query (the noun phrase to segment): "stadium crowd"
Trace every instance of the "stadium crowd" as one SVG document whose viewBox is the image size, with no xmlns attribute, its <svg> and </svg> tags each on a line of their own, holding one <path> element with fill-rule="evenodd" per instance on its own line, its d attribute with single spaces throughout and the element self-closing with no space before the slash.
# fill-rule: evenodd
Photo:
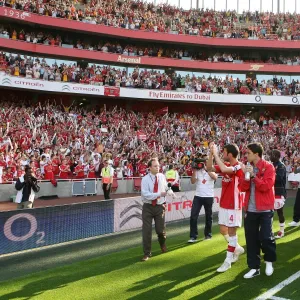
<svg viewBox="0 0 300 300">
<path fill-rule="evenodd" d="M 198 77 L 192 74 L 184 76 L 174 73 L 169 75 L 157 70 L 149 70 L 136 67 L 132 73 L 128 73 L 126 68 L 118 68 L 93 64 L 84 69 L 75 63 L 68 65 L 64 63 L 59 65 L 56 63 L 48 64 L 45 58 L 40 59 L 27 56 L 0 53 L 0 72 L 6 72 L 7 75 L 46 80 L 53 81 L 58 81 L 97 85 L 103 85 L 120 87 L 171 90 L 182 90 L 188 92 L 219 93 L 225 94 L 234 93 L 240 94 L 267 95 L 295 95 L 300 93 L 300 84 L 298 80 L 287 83 L 285 79 L 275 77 L 271 80 L 263 80 L 259 82 L 255 79 L 249 77 L 244 80 L 227 75 L 226 78 L 216 77 Z"/>
<path fill-rule="evenodd" d="M 215 52 L 204 48 L 200 49 L 184 48 L 174 48 L 174 45 L 167 47 L 167 45 L 140 45 L 134 44 L 132 45 L 122 41 L 107 41 L 99 38 L 100 41 L 96 44 L 94 43 L 92 38 L 88 38 L 84 35 L 80 40 L 76 34 L 76 38 L 69 35 L 65 36 L 55 33 L 47 33 L 43 31 L 37 31 L 20 28 L 8 28 L 8 26 L 0 25 L 0 32 L 1 36 L 15 40 L 25 41 L 36 44 L 41 44 L 49 46 L 62 46 L 62 44 L 81 50 L 98 51 L 106 53 L 114 53 L 126 56 L 136 56 L 140 57 L 147 56 L 152 57 L 207 61 L 216 63 L 219 62 L 238 63 L 249 62 L 275 64 L 300 65 L 300 56 L 296 55 L 292 56 L 283 56 L 281 53 L 278 57 L 258 58 L 260 57 L 254 58 L 244 57 L 249 53 L 241 54 L 237 52 L 233 53 L 229 50 L 225 52 L 215 50 Z"/>
<path fill-rule="evenodd" d="M 200 9 L 198 10 L 194 9 L 186 11 L 177 7 L 166 4 L 155 5 L 147 2 L 127 0 L 121 1 L 115 0 L 111 1 L 105 0 L 92 0 L 85 3 L 74 1 L 48 0 L 40 1 L 17 0 L 0 0 L 0 4 L 13 8 L 52 17 L 80 21 L 93 24 L 102 24 L 109 26 L 124 28 L 128 29 L 181 34 L 186 34 L 213 37 L 227 38 L 296 40 L 300 39 L 300 15 L 285 13 L 276 14 L 269 12 L 245 12 L 239 14 L 235 11 L 217 11 Z"/>
<path fill-rule="evenodd" d="M 254 120 L 250 115 L 232 115 L 228 116 L 217 114 L 208 114 L 204 111 L 198 114 L 176 113 L 172 114 L 157 112 L 148 113 L 136 112 L 116 107 L 106 110 L 105 106 L 97 111 L 93 109 L 85 109 L 74 104 L 66 105 L 58 99 L 53 99 L 33 104 L 13 94 L 2 96 L 0 104 L 1 108 L 0 119 L 0 165 L 2 173 L 2 183 L 10 182 L 23 174 L 25 165 L 30 165 L 33 169 L 35 176 L 40 180 L 45 179 L 55 183 L 56 178 L 66 179 L 73 178 L 94 178 L 99 177 L 99 172 L 105 160 L 109 160 L 115 169 L 115 177 L 122 178 L 145 175 L 147 171 L 147 161 L 152 157 L 158 157 L 163 171 L 167 169 L 169 164 L 174 164 L 181 176 L 192 176 L 191 162 L 197 153 L 207 153 L 209 141 L 213 140 L 221 147 L 227 143 L 237 143 L 241 151 L 241 160 L 245 160 L 246 145 L 250 142 L 257 141 L 262 142 L 266 150 L 267 158 L 270 150 L 276 148 L 280 150 L 282 158 L 287 166 L 288 173 L 292 172 L 292 168 L 300 164 L 300 122 L 298 118 L 290 119 L 283 117 L 277 120 L 271 118 L 268 114 L 262 115 L 258 121 Z"/>
</svg>

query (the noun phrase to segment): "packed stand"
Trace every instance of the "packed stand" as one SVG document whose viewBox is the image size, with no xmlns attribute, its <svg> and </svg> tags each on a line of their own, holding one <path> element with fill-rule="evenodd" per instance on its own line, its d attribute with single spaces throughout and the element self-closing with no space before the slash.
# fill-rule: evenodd
<svg viewBox="0 0 300 300">
<path fill-rule="evenodd" d="M 224 78 L 214 76 L 210 77 L 190 75 L 182 76 L 179 74 L 174 73 L 170 75 L 156 70 L 149 70 L 136 67 L 132 73 L 128 73 L 126 68 L 117 68 L 93 64 L 84 69 L 75 63 L 68 65 L 64 63 L 59 65 L 56 63 L 48 64 L 45 58 L 40 59 L 27 56 L 16 55 L 0 53 L 0 72 L 5 72 L 7 75 L 24 77 L 30 79 L 37 79 L 53 81 L 57 81 L 105 86 L 110 86 L 145 89 L 172 90 L 191 92 L 214 93 L 229 94 L 233 93 L 237 94 L 268 95 L 296 95 L 300 93 L 300 82 L 294 80 L 289 84 L 282 78 L 275 77 L 271 80 L 263 80 L 259 82 L 255 79 L 249 77 L 245 80 L 241 80 L 228 75 Z"/>
<path fill-rule="evenodd" d="M 46 0 L 42 2 L 38 1 L 18 0 L 0 0 L 0 5 L 5 5 L 17 9 L 42 15 L 71 20 L 75 20 L 93 24 L 98 24 L 135 30 L 139 30 L 177 34 L 185 34 L 201 36 L 227 38 L 287 40 L 298 40 L 300 37 L 300 15 L 287 13 L 283 14 L 276 14 L 269 12 L 244 12 L 238 15 L 236 11 L 217 11 L 200 9 L 200 10 L 193 9 L 188 11 L 166 4 L 155 5 L 151 3 L 127 0 L 121 1 L 115 0 L 111 1 L 105 0 L 93 0 L 82 3 L 76 1 Z"/>
<path fill-rule="evenodd" d="M 282 117 L 276 121 L 267 115 L 261 117 L 257 122 L 249 115 L 232 116 L 226 117 L 220 114 L 210 115 L 202 112 L 197 115 L 193 114 L 178 113 L 161 115 L 157 112 L 147 113 L 136 112 L 116 107 L 106 110 L 105 105 L 100 109 L 84 109 L 72 104 L 66 105 L 56 98 L 34 104 L 30 101 L 26 101 L 13 94 L 2 96 L 0 119 L 1 119 L 0 142 L 1 151 L 0 162 L 2 183 L 11 182 L 23 174 L 26 165 L 30 165 L 36 177 L 40 180 L 50 180 L 55 186 L 57 179 L 68 179 L 98 178 L 105 159 L 109 160 L 115 169 L 115 178 L 131 178 L 135 176 L 144 176 L 147 172 L 147 161 L 152 157 L 158 157 L 161 164 L 161 171 L 165 171 L 169 164 L 174 164 L 181 176 L 192 176 L 191 161 L 198 152 L 207 153 L 209 141 L 214 140 L 221 148 L 227 143 L 237 143 L 241 151 L 241 160 L 245 160 L 246 147 L 247 143 L 255 141 L 262 142 L 266 150 L 267 156 L 271 149 L 277 148 L 282 152 L 282 158 L 288 167 L 288 173 L 292 172 L 292 168 L 300 164 L 300 122 L 298 118 L 289 119 Z"/>
<path fill-rule="evenodd" d="M 46 33 L 43 31 L 29 31 L 23 28 L 6 28 L 9 26 L 0 25 L 0 36 L 14 40 L 18 40 L 36 44 L 41 44 L 49 46 L 59 46 L 70 47 L 81 50 L 98 51 L 106 53 L 111 53 L 120 54 L 125 56 L 150 57 L 166 58 L 190 60 L 207 61 L 215 63 L 219 62 L 236 63 L 250 62 L 274 64 L 300 65 L 300 58 L 298 55 L 290 56 L 283 56 L 282 54 L 277 57 L 259 58 L 260 54 L 256 59 L 245 56 L 235 52 L 231 53 L 230 51 L 225 52 L 221 51 L 218 51 L 214 54 L 204 48 L 201 49 L 183 48 L 174 49 L 174 46 L 169 47 L 166 45 L 162 46 L 148 45 L 131 45 L 121 41 L 106 41 L 101 39 L 97 44 L 94 44 L 92 39 L 86 38 L 80 39 L 70 36 L 70 34 L 64 37 L 56 33 Z"/>
</svg>

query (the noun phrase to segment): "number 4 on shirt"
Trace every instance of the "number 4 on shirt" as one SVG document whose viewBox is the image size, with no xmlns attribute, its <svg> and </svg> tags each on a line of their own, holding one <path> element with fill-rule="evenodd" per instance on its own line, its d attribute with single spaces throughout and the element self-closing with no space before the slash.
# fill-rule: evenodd
<svg viewBox="0 0 300 300">
<path fill-rule="evenodd" d="M 229 219 L 233 224 L 234 219 L 233 215 L 231 215 Z"/>
</svg>

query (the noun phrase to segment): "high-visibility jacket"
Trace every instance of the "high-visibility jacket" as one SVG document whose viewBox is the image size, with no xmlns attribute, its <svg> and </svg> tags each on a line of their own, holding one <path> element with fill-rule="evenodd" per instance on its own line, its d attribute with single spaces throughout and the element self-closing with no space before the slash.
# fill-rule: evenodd
<svg viewBox="0 0 300 300">
<path fill-rule="evenodd" d="M 172 169 L 170 170 L 168 170 L 165 175 L 166 177 L 167 182 L 171 182 L 171 183 L 175 182 L 175 183 L 171 185 L 175 186 L 179 186 L 179 177 L 178 172 Z"/>
<path fill-rule="evenodd" d="M 105 167 L 107 168 L 102 168 L 101 174 L 102 178 L 102 183 L 107 184 L 109 184 L 110 183 L 111 173 L 110 167 Z"/>
</svg>

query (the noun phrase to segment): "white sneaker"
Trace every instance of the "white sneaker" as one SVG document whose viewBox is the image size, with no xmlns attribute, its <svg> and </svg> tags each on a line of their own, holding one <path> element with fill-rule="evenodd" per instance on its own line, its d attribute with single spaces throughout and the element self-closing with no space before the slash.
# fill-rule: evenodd
<svg viewBox="0 0 300 300">
<path fill-rule="evenodd" d="M 239 246 L 240 247 L 236 247 L 235 251 L 233 256 L 232 263 L 234 263 L 238 261 L 240 255 L 243 254 L 244 254 L 245 251 L 243 247 Z"/>
<path fill-rule="evenodd" d="M 267 276 L 271 276 L 273 274 L 274 270 L 272 263 L 273 262 L 266 262 L 266 266 L 265 273 Z"/>
<path fill-rule="evenodd" d="M 190 238 L 188 241 L 188 243 L 193 243 L 197 242 L 197 239 L 195 238 Z"/>
<path fill-rule="evenodd" d="M 288 225 L 292 227 L 296 227 L 299 226 L 299 222 L 292 221 L 292 223 L 291 221 Z"/>
<path fill-rule="evenodd" d="M 225 272 L 231 268 L 231 262 L 227 259 L 226 258 L 224 262 L 217 270 L 217 272 L 221 273 Z"/>
<path fill-rule="evenodd" d="M 279 231 L 275 237 L 276 239 L 280 239 L 280 238 L 284 237 L 284 232 L 280 231 Z"/>
<path fill-rule="evenodd" d="M 245 254 L 244 253 L 245 251 L 243 247 L 240 246 L 236 247 L 234 254 L 235 253 L 237 255 Z"/>
<path fill-rule="evenodd" d="M 246 279 L 249 279 L 254 277 L 260 275 L 260 269 L 251 269 L 249 272 L 244 275 L 245 280 Z"/>
</svg>

